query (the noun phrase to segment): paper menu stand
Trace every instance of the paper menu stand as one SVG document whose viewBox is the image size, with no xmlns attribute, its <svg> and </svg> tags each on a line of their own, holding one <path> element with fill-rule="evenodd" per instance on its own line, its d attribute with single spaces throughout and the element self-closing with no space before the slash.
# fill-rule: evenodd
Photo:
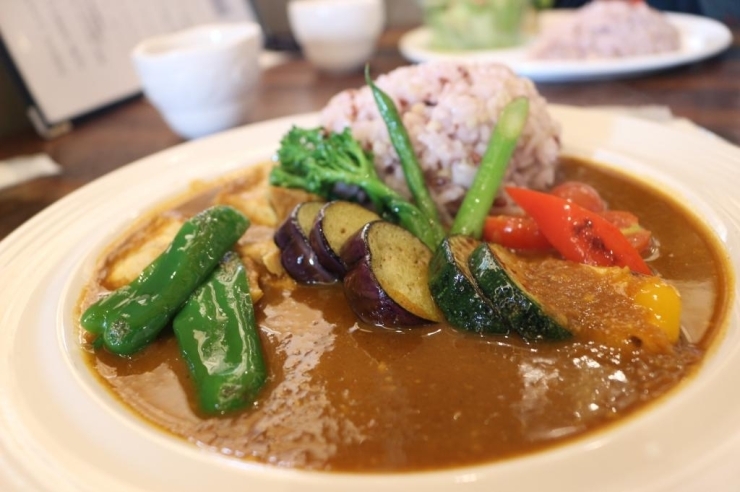
<svg viewBox="0 0 740 492">
<path fill-rule="evenodd" d="M 211 22 L 254 20 L 252 9 L 247 0 L 66 0 L 0 0 L 0 41 L 11 71 L 15 73 L 28 104 L 28 116 L 39 134 L 48 139 L 71 130 L 75 119 L 140 94 L 141 87 L 130 59 L 130 51 L 142 39 L 159 34 Z"/>
<path fill-rule="evenodd" d="M 264 35 L 264 44 L 266 49 L 276 51 L 297 51 L 300 49 L 298 44 L 293 36 L 287 12 L 287 6 L 290 0 L 250 0 L 253 11 L 262 28 Z"/>
</svg>

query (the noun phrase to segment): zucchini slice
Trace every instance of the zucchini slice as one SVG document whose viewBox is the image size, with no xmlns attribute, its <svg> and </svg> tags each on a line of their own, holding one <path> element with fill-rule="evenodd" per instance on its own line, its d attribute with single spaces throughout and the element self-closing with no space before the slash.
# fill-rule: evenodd
<svg viewBox="0 0 740 492">
<path fill-rule="evenodd" d="M 598 267 L 549 257 L 537 258 L 519 256 L 498 245 L 489 245 L 477 249 L 470 257 L 470 268 L 481 289 L 497 303 L 512 322 L 512 328 L 528 339 L 560 339 L 572 336 L 613 347 L 640 348 L 657 353 L 669 353 L 680 336 L 681 299 L 678 290 L 666 280 L 658 276 L 635 274 L 625 267 Z"/>
<path fill-rule="evenodd" d="M 565 328 L 565 320 L 559 320 L 553 315 L 547 313 L 538 300 L 523 287 L 511 257 L 514 255 L 501 246 L 482 243 L 471 254 L 469 260 L 470 271 L 478 286 L 485 296 L 495 304 L 502 314 L 510 323 L 513 329 L 527 340 L 559 340 L 566 339 L 572 336 L 571 332 Z"/>
<path fill-rule="evenodd" d="M 479 333 L 496 333 L 505 334 L 510 331 L 510 326 L 493 303 L 480 291 L 469 271 L 468 260 L 472 251 L 478 246 L 479 242 L 472 237 L 460 235 L 455 235 L 445 239 L 436 250 L 429 265 L 429 285 L 433 298 L 449 323 L 458 328 Z"/>
</svg>

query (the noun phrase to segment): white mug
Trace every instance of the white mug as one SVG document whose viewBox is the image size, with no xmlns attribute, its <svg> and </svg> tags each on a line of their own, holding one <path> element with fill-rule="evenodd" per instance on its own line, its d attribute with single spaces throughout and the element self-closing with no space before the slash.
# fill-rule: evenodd
<svg viewBox="0 0 740 492">
<path fill-rule="evenodd" d="M 144 94 L 160 112 L 172 130 L 186 139 L 196 138 L 243 124 L 248 120 L 254 97 L 254 90 L 260 75 L 259 55 L 262 47 L 262 34 L 259 25 L 253 22 L 205 24 L 204 25 L 147 39 L 138 44 L 132 52 L 132 59 L 142 84 Z"/>
<path fill-rule="evenodd" d="M 383 0 L 292 0 L 288 5 L 288 16 L 291 29 L 306 58 L 320 69 L 331 72 L 346 72 L 359 69 L 372 56 L 385 22 L 385 6 Z"/>
</svg>

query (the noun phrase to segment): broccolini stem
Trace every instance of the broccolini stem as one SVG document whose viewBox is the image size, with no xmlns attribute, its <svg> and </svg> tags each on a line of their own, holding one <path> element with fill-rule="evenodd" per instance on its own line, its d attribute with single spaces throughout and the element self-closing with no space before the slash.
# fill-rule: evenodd
<svg viewBox="0 0 740 492">
<path fill-rule="evenodd" d="M 485 219 L 492 205 L 504 176 L 508 164 L 527 119 L 529 107 L 529 101 L 524 97 L 518 97 L 507 104 L 501 113 L 473 182 L 465 197 L 449 233 L 453 234 L 469 235 L 480 239 Z"/>
</svg>

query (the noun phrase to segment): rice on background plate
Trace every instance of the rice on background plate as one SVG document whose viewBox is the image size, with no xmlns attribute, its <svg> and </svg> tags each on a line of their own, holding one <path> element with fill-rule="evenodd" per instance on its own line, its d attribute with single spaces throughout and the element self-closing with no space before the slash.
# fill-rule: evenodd
<svg viewBox="0 0 740 492">
<path fill-rule="evenodd" d="M 529 53 L 529 58 L 541 60 L 588 60 L 611 59 L 670 52 L 680 49 L 680 34 L 677 28 L 659 11 L 642 2 L 603 0 L 596 0 L 574 11 L 571 18 L 545 31 L 532 47 Z"/>
<path fill-rule="evenodd" d="M 398 68 L 377 78 L 376 84 L 394 100 L 414 147 L 431 193 L 446 221 L 455 213 L 474 177 L 500 112 L 507 103 L 519 96 L 526 96 L 530 102 L 529 116 L 504 178 L 505 183 L 545 190 L 553 182 L 560 148 L 560 126 L 549 114 L 546 101 L 538 92 L 530 80 L 517 76 L 507 66 L 490 63 L 463 63 L 451 61 L 436 61 Z M 405 196 L 410 196 L 399 161 L 368 86 L 357 89 L 348 89 L 334 96 L 321 113 L 321 124 L 328 130 L 338 132 L 349 126 L 353 135 L 365 148 L 372 151 L 378 171 L 387 184 Z M 500 196 L 497 205 L 505 205 Z"/>
</svg>

